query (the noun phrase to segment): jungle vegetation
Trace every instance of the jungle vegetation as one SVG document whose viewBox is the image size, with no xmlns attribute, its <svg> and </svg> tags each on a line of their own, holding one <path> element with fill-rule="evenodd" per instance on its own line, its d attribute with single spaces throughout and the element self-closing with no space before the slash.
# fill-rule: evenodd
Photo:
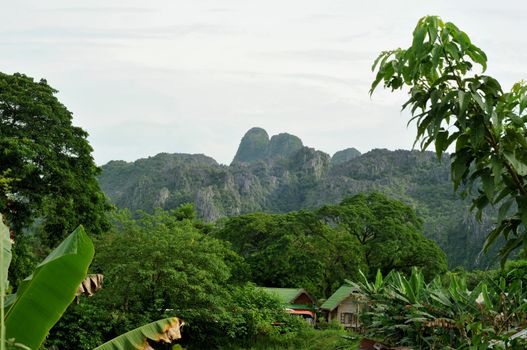
<svg viewBox="0 0 527 350">
<path fill-rule="evenodd" d="M 512 339 L 513 333 L 526 326 L 525 260 L 508 261 L 525 255 L 527 211 L 525 183 L 527 175 L 526 86 L 520 82 L 506 93 L 493 77 L 471 73 L 478 64 L 485 71 L 487 58 L 458 27 L 434 17 L 423 17 L 415 29 L 411 48 L 383 52 L 373 67 L 378 71 L 371 91 L 381 82 L 393 89 L 410 86 L 410 98 L 404 106 L 411 109 L 417 124 L 417 141 L 423 149 L 434 143 L 437 162 L 430 153 L 376 150 L 362 156 L 350 149 L 334 158 L 304 146 L 299 138 L 284 133 L 270 138 L 263 129 L 253 129 L 243 138 L 233 164 L 224 167 L 204 155 L 161 155 L 134 163 L 110 162 L 99 179 L 110 197 L 131 209 L 112 209 L 96 181 L 100 171 L 94 164 L 86 132 L 72 125 L 71 113 L 54 97 L 55 92 L 44 79 L 38 82 L 22 74 L 0 74 L 0 215 L 1 311 L 0 348 L 120 349 L 133 342 L 160 349 L 165 346 L 144 337 L 160 327 L 177 327 L 183 336 L 176 346 L 197 349 L 258 348 L 258 344 L 272 344 L 279 348 L 290 348 L 320 338 L 346 349 L 355 345 L 338 330 L 316 333 L 300 319 L 286 314 L 279 300 L 255 287 L 304 287 L 318 299 L 325 299 L 343 283 L 353 284 L 369 297 L 371 308 L 363 319 L 369 334 L 393 344 L 429 348 L 444 347 L 474 349 L 525 347 L 523 339 Z M 441 220 L 448 215 L 459 220 L 470 201 L 482 228 L 495 220 L 484 241 L 487 252 L 498 243 L 503 269 L 479 272 L 447 271 L 447 255 L 442 250 L 451 237 L 466 237 L 469 226 L 458 220 L 452 227 Z M 88 271 L 105 275 L 105 287 L 90 298 L 81 298 L 74 304 L 75 290 Z M 450 183 L 467 197 L 464 201 L 448 190 Z M 122 173 L 127 175 L 123 190 L 114 187 Z"/>
</svg>

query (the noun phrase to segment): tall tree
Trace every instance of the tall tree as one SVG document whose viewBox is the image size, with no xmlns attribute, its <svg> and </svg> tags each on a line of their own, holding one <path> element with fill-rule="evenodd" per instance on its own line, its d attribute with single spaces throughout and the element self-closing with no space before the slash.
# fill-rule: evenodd
<svg viewBox="0 0 527 350">
<path fill-rule="evenodd" d="M 379 269 L 384 273 L 394 270 L 404 271 L 409 274 L 412 267 L 421 267 L 428 279 L 446 271 L 447 267 L 446 257 L 437 244 L 422 235 L 422 223 L 412 208 L 401 202 L 387 197 L 379 193 L 372 193 L 368 194 L 359 194 L 345 199 L 339 204 L 322 206 L 316 213 L 329 225 L 345 232 L 356 239 L 362 246 L 365 260 L 372 275 Z"/>
<path fill-rule="evenodd" d="M 301 287 L 305 288 L 317 297 L 329 297 L 342 283 L 345 278 L 355 278 L 359 276 L 359 269 L 366 269 L 361 248 L 354 238 L 349 235 L 335 230 L 323 224 L 315 213 L 308 211 L 301 211 L 284 214 L 253 213 L 229 218 L 223 227 L 214 234 L 218 237 L 231 242 L 233 249 L 244 258 L 250 268 L 251 280 L 261 286 L 278 287 Z"/>
<path fill-rule="evenodd" d="M 99 233 L 109 228 L 105 213 L 109 206 L 97 183 L 96 177 L 99 173 L 99 169 L 95 164 L 91 154 L 92 149 L 87 140 L 88 134 L 82 129 L 72 125 L 72 115 L 56 97 L 56 91 L 43 80 L 36 82 L 31 78 L 19 73 L 11 75 L 0 73 L 0 213 L 5 214 L 11 228 L 17 236 L 21 235 L 22 229 L 38 218 L 47 234 L 45 238 L 48 246 L 54 246 L 69 232 L 80 224 L 84 225 L 89 233 Z"/>
<path fill-rule="evenodd" d="M 382 80 L 385 87 L 395 90 L 408 86 L 410 97 L 404 104 L 403 108 L 410 107 L 413 117 L 409 120 L 418 123 L 416 140 L 423 150 L 433 143 L 439 157 L 455 142 L 455 150 L 452 154 L 451 177 L 456 189 L 463 183 L 467 193 L 475 184 L 477 191 L 473 204 L 479 216 L 484 208 L 491 206 L 499 207 L 496 227 L 487 235 L 486 250 L 501 236 L 507 241 L 501 250 L 502 263 L 513 250 L 522 246 L 527 250 L 527 84 L 523 81 L 515 84 L 509 92 L 505 92 L 497 80 L 484 74 L 487 67 L 487 55 L 472 43 L 469 37 L 452 23 L 443 21 L 437 17 L 429 16 L 420 19 L 413 33 L 412 45 L 408 48 L 382 52 L 373 65 L 373 70 L 377 69 L 377 75 L 372 85 L 371 93 Z M 481 66 L 481 73 L 473 73 L 474 66 Z"/>
</svg>

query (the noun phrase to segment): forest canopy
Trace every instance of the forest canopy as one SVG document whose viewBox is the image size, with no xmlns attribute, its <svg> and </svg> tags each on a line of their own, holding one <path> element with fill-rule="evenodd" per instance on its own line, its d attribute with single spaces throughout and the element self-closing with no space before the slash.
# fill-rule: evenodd
<svg viewBox="0 0 527 350">
<path fill-rule="evenodd" d="M 302 285 L 316 295 L 327 297 L 339 286 L 345 278 L 358 278 L 360 269 L 374 276 L 378 269 L 385 273 L 395 269 L 408 273 L 412 267 L 422 268 L 428 280 L 446 271 L 447 263 L 445 254 L 436 243 L 422 236 L 422 224 L 411 207 L 399 201 L 391 199 L 379 193 L 361 194 L 347 198 L 337 205 L 327 205 L 312 211 L 305 210 L 283 214 L 254 213 L 228 218 L 223 227 L 215 235 L 230 242 L 234 250 L 243 257 L 250 267 L 254 282 L 261 285 L 283 287 L 294 285 Z"/>
<path fill-rule="evenodd" d="M 9 225 L 17 237 L 21 236 L 21 231 L 37 219 L 41 221 L 48 246 L 52 246 L 59 242 L 79 224 L 83 224 L 91 234 L 103 233 L 109 226 L 104 213 L 109 207 L 96 179 L 100 169 L 95 165 L 91 152 L 93 151 L 87 140 L 88 133 L 80 128 L 72 125 L 72 115 L 68 110 L 54 95 L 58 92 L 48 85 L 44 79 L 37 82 L 25 75 L 17 73 L 10 75 L 0 72 L 0 212 L 6 216 Z"/>
</svg>

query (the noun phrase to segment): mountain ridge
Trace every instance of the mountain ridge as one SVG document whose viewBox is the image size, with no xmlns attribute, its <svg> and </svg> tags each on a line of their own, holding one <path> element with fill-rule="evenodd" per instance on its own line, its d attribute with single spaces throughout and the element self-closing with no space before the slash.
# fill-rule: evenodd
<svg viewBox="0 0 527 350">
<path fill-rule="evenodd" d="M 311 209 L 326 204 L 337 203 L 346 197 L 362 192 L 378 191 L 411 205 L 424 220 L 424 232 L 427 237 L 435 240 L 446 251 L 452 266 L 460 265 L 467 268 L 482 267 L 490 262 L 490 258 L 477 261 L 490 221 L 476 222 L 469 210 L 469 200 L 461 200 L 453 191 L 450 179 L 450 158 L 445 154 L 439 162 L 434 152 L 376 149 L 362 154 L 350 151 L 337 161 L 327 153 L 299 144 L 294 135 L 282 133 L 273 152 L 269 152 L 270 139 L 266 131 L 260 128 L 253 128 L 247 132 L 241 142 L 233 162 L 229 165 L 222 165 L 206 155 L 173 154 L 163 153 L 133 162 L 113 161 L 103 165 L 99 181 L 103 190 L 118 207 L 151 211 L 155 208 L 172 209 L 184 203 L 193 203 L 200 217 L 211 222 L 225 216 L 230 216 L 259 211 L 280 213 L 304 209 Z M 253 147 L 251 138 L 255 135 L 261 140 L 260 147 Z"/>
</svg>

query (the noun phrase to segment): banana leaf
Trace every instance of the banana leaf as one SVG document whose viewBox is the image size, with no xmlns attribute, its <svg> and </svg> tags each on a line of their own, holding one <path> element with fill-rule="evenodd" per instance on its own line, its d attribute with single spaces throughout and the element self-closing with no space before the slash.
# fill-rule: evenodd
<svg viewBox="0 0 527 350">
<path fill-rule="evenodd" d="M 23 344 L 33 349 L 38 349 L 52 327 L 60 318 L 66 309 L 74 299 L 77 289 L 85 277 L 94 254 L 93 243 L 80 225 L 76 230 L 72 233 L 42 262 L 38 265 L 33 274 L 24 280 L 20 285 L 16 293 L 7 297 L 5 318 L 6 334 L 7 339 L 14 338 L 17 343 Z"/>
<path fill-rule="evenodd" d="M 0 238 L 2 241 L 3 256 L 0 267 L 0 283 L 4 283 L 4 291 L 7 287 L 7 274 L 8 270 L 11 260 L 12 256 L 11 249 L 11 243 L 9 231 L 8 227 L 3 223 L 2 215 L 0 213 Z"/>
<path fill-rule="evenodd" d="M 184 323 L 176 317 L 172 317 L 153 322 L 142 326 L 115 338 L 94 349 L 95 350 L 130 350 L 134 349 L 141 350 L 149 350 L 154 349 L 149 345 L 148 340 L 156 342 L 162 341 L 168 343 L 181 338 L 181 328 Z"/>
</svg>

